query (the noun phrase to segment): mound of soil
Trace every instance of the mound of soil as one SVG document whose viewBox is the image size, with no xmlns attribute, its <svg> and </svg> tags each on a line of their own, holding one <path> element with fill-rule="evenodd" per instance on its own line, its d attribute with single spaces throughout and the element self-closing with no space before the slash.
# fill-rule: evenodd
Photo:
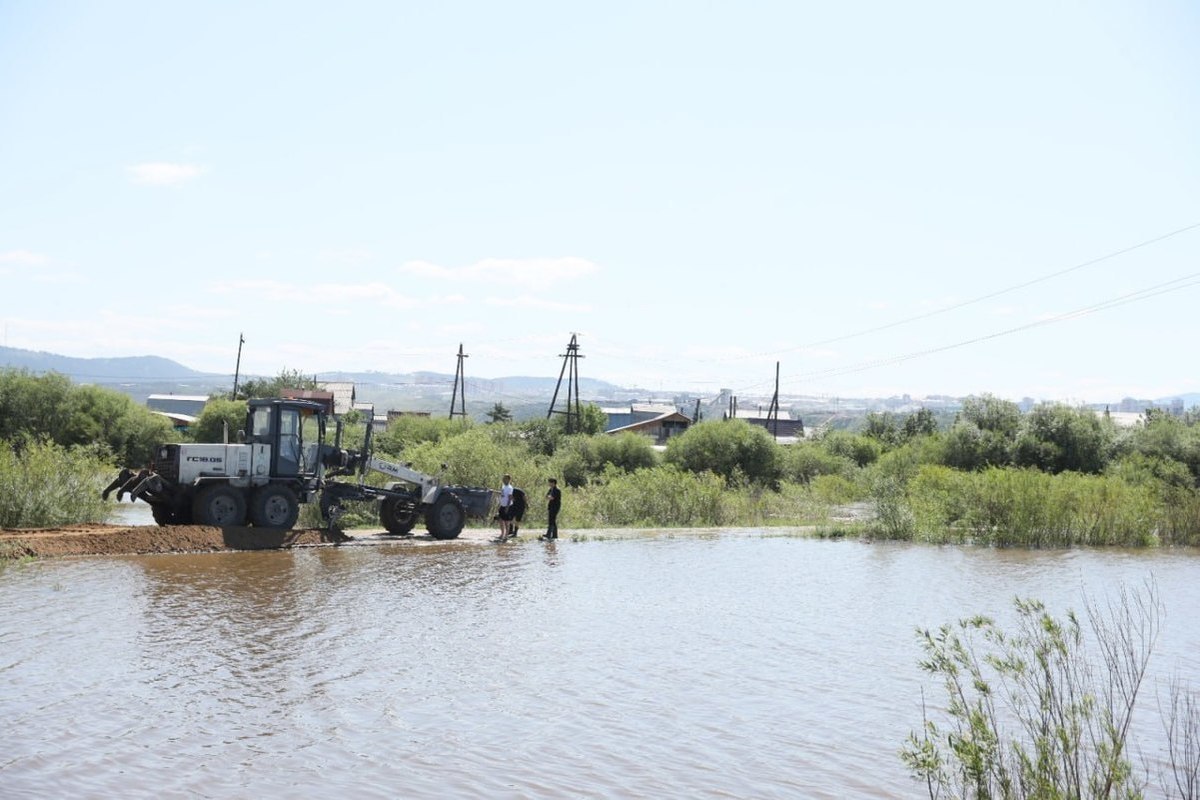
<svg viewBox="0 0 1200 800">
<path fill-rule="evenodd" d="M 0 558 L 18 558 L 23 556 L 46 557 L 73 555 L 112 555 L 276 549 L 346 541 L 347 537 L 339 532 L 320 529 L 275 530 L 249 527 L 223 528 L 207 526 L 128 526 L 105 524 L 83 524 L 53 529 L 0 529 Z"/>
</svg>

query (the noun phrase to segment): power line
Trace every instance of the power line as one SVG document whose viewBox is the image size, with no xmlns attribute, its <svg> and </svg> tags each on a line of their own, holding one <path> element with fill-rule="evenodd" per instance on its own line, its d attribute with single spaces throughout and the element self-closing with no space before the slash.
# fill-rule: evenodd
<svg viewBox="0 0 1200 800">
<path fill-rule="evenodd" d="M 739 358 L 746 358 L 776 355 L 840 342 L 923 320 L 1033 286 L 1124 255 L 1199 228 L 1200 221 L 1060 270 L 972 298 L 888 323 L 854 332 L 780 350 L 764 352 Z M 725 361 L 734 359 L 721 359 Z"/>
<path fill-rule="evenodd" d="M 890 366 L 918 358 L 986 341 L 1080 317 L 1187 288 L 1200 284 L 1200 271 L 1143 289 L 1040 320 L 966 340 L 900 355 L 882 358 L 847 366 L 790 375 L 789 379 L 805 379 L 839 377 L 886 366 Z M 768 382 L 764 381 L 743 388 L 742 391 L 761 386 Z"/>
<path fill-rule="evenodd" d="M 971 298 L 887 323 L 836 336 L 786 348 L 752 353 L 742 353 L 732 356 L 694 359 L 700 363 L 718 364 L 784 354 L 845 341 L 924 320 L 1040 284 L 1113 259 L 1200 228 L 1200 222 L 1195 222 L 1056 271 Z M 611 357 L 644 363 L 678 363 L 678 357 L 667 357 L 633 356 L 626 352 Z M 603 342 L 599 346 L 599 355 L 605 355 Z M 628 349 L 635 346 L 624 342 L 623 347 Z"/>
</svg>

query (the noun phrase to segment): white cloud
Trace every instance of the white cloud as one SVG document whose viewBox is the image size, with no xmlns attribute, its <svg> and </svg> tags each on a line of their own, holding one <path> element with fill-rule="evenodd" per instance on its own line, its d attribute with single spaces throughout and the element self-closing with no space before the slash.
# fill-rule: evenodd
<svg viewBox="0 0 1200 800">
<path fill-rule="evenodd" d="M 205 172 L 201 167 L 190 164 L 163 162 L 148 162 L 128 167 L 132 180 L 139 185 L 164 186 L 178 185 L 193 179 Z"/>
<path fill-rule="evenodd" d="M 525 295 L 512 298 L 506 297 L 491 297 L 485 301 L 488 305 L 501 307 L 575 313 L 587 313 L 591 311 L 591 307 L 587 305 L 573 304 L 540 299 Z"/>
<path fill-rule="evenodd" d="M 34 266 L 49 263 L 51 259 L 46 255 L 26 250 L 13 250 L 0 253 L 0 264 L 9 264 L 21 266 Z"/>
<path fill-rule="evenodd" d="M 579 279 L 598 271 L 598 265 L 586 259 L 575 257 L 557 258 L 511 259 L 488 258 L 462 267 L 449 267 L 422 261 L 407 262 L 398 269 L 405 274 L 435 280 L 450 280 L 476 283 L 493 289 L 497 286 L 517 286 L 528 289 L 543 289 L 560 282 Z"/>
<path fill-rule="evenodd" d="M 320 304 L 332 307 L 349 302 L 365 302 L 392 308 L 413 308 L 423 303 L 416 298 L 401 293 L 381 282 L 354 284 L 296 284 L 267 280 L 232 281 L 213 284 L 210 288 L 216 293 L 256 296 L 284 302 Z"/>
<path fill-rule="evenodd" d="M 318 258 L 327 262 L 349 265 L 357 265 L 370 261 L 374 258 L 374 254 L 370 249 L 360 247 L 345 248 L 324 250 L 318 253 Z"/>
</svg>

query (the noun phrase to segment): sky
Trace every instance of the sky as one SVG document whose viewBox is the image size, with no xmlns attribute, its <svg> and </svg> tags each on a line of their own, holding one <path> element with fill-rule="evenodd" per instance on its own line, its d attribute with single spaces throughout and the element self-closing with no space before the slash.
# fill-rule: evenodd
<svg viewBox="0 0 1200 800">
<path fill-rule="evenodd" d="M 1189 2 L 654 2 L 121 2 L 0 0 L 0 320 L 3 345 L 80 357 L 160 355 L 198 370 L 233 375 L 242 336 L 241 374 L 455 371 L 460 343 L 467 378 L 560 375 L 568 341 L 577 337 L 580 376 L 658 392 L 765 394 L 780 393 L 824 397 L 971 395 L 1094 403 L 1200 391 L 1190 349 L 1200 332 L 1200 6 Z"/>
</svg>

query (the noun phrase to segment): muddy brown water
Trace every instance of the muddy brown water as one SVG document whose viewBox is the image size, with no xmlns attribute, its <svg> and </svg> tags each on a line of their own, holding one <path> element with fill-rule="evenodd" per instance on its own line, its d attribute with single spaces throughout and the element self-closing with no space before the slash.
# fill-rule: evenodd
<svg viewBox="0 0 1200 800">
<path fill-rule="evenodd" d="M 921 689 L 937 694 L 917 665 L 920 654 L 914 631 L 978 611 L 1008 617 L 1014 595 L 1040 597 L 1054 609 L 1082 608 L 1081 590 L 1107 598 L 1117 585 L 1155 578 L 1167 609 L 1154 667 L 1154 682 L 1174 671 L 1200 685 L 1200 559 L 1194 551 L 999 551 L 791 538 L 760 531 L 710 531 L 494 545 L 474 536 L 453 542 L 395 543 L 255 552 L 51 559 L 0 570 L 0 797 L 418 797 L 734 797 L 867 798 L 924 796 L 896 757 L 907 733 L 920 724 Z M 1139 726 L 1141 748 L 1153 756 L 1163 746 L 1156 719 Z M 1156 708 L 1151 694 L 1142 709 L 1152 719 Z"/>
</svg>

